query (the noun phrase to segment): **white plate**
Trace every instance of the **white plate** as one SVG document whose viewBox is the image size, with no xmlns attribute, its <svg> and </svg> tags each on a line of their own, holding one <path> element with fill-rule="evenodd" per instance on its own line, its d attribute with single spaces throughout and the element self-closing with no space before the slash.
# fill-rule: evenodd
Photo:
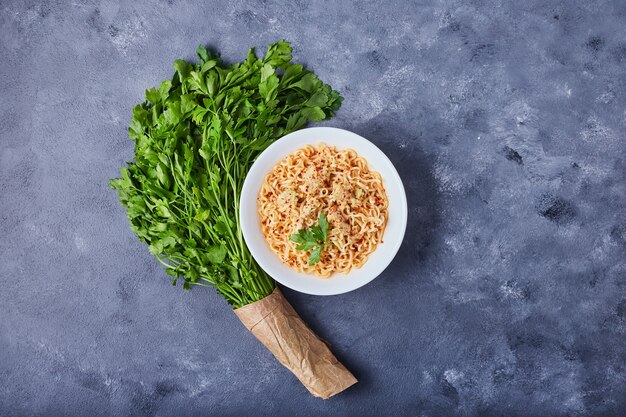
<svg viewBox="0 0 626 417">
<path fill-rule="evenodd" d="M 393 165 L 384 153 L 367 139 L 346 130 L 328 127 L 316 127 L 299 130 L 283 137 L 272 144 L 259 156 L 251 168 L 244 182 L 240 203 L 240 218 L 244 239 L 255 260 L 270 276 L 280 283 L 294 290 L 315 295 L 330 295 L 339 294 L 354 290 L 368 283 L 381 274 L 394 258 L 402 243 L 407 223 L 407 200 L 401 179 Z M 283 263 L 270 249 L 263 236 L 257 211 L 257 197 L 264 178 L 282 158 L 310 144 L 315 146 L 321 142 L 341 149 L 350 148 L 366 159 L 371 169 L 381 173 L 389 204 L 389 217 L 382 241 L 361 268 L 352 270 L 348 273 L 336 273 L 327 278 L 319 278 L 314 275 L 298 272 Z"/>
</svg>

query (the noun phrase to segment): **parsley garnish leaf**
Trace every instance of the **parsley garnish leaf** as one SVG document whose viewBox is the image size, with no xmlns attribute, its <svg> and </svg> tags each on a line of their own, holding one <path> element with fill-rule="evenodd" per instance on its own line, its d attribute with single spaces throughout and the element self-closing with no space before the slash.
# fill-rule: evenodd
<svg viewBox="0 0 626 417">
<path fill-rule="evenodd" d="M 311 251 L 308 264 L 310 265 L 314 265 L 320 261 L 321 252 L 327 242 L 329 225 L 323 212 L 320 212 L 317 225 L 313 225 L 308 229 L 300 229 L 297 234 L 292 234 L 289 239 L 298 244 L 297 250 Z"/>
<path fill-rule="evenodd" d="M 322 239 L 325 243 L 326 242 L 329 225 L 325 216 L 322 211 L 320 213 L 318 223 L 321 230 L 322 235 Z"/>
<path fill-rule="evenodd" d="M 320 256 L 323 246 L 324 245 L 319 245 L 314 248 L 311 252 L 308 264 L 311 265 L 309 266 L 314 265 L 320 261 Z"/>
</svg>

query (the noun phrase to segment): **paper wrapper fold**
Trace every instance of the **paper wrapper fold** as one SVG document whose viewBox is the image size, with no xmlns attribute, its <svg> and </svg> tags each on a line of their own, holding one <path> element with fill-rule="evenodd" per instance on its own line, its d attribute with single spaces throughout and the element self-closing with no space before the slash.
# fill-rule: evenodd
<svg viewBox="0 0 626 417">
<path fill-rule="evenodd" d="M 235 313 L 246 327 L 252 332 L 259 341 L 269 349 L 282 365 L 289 369 L 314 396 L 326 399 L 341 392 L 357 382 L 356 378 L 335 357 L 325 342 L 313 333 L 283 296 L 277 287 L 273 293 L 261 300 L 235 310 Z"/>
</svg>

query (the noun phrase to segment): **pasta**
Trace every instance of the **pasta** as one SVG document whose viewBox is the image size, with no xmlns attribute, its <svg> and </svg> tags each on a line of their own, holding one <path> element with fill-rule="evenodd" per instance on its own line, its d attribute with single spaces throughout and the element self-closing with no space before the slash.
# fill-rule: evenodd
<svg viewBox="0 0 626 417">
<path fill-rule="evenodd" d="M 380 174 L 369 169 L 367 162 L 352 149 L 341 149 L 321 144 L 315 147 L 309 145 L 282 159 L 265 178 L 260 189 L 257 201 L 257 208 L 263 234 L 271 249 L 283 262 L 301 272 L 312 273 L 320 277 L 328 277 L 335 272 L 348 272 L 353 268 L 360 268 L 382 240 L 388 217 L 388 201 Z M 308 265 L 309 254 L 305 251 L 296 249 L 297 243 L 290 241 L 290 235 L 315 224 L 320 212 L 324 213 L 329 222 L 328 241 L 321 254 L 319 263 Z"/>
</svg>

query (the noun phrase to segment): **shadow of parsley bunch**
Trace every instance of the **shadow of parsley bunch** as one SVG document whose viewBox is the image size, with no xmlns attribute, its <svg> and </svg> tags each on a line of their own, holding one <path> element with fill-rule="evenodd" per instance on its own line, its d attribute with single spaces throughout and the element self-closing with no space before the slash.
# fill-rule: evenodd
<svg viewBox="0 0 626 417">
<path fill-rule="evenodd" d="M 125 206 L 132 229 L 174 278 L 172 284 L 183 278 L 185 289 L 195 285 L 214 286 L 231 305 L 237 308 L 264 298 L 274 290 L 275 283 L 254 261 L 243 240 L 239 219 L 239 198 L 244 179 L 255 158 L 275 140 L 302 127 L 308 122 L 329 119 L 340 106 L 342 97 L 301 65 L 291 63 L 291 48 L 288 42 L 280 41 L 269 46 L 265 58 L 257 58 L 252 48 L 244 61 L 233 65 L 224 65 L 218 56 L 201 47 L 196 50 L 200 62 L 192 64 L 180 59 L 174 62 L 175 73 L 172 79 L 146 91 L 146 101 L 135 107 L 128 134 L 135 143 L 135 160 L 122 169 L 121 178 L 111 180 L 110 186 L 118 191 L 120 202 Z"/>
</svg>

